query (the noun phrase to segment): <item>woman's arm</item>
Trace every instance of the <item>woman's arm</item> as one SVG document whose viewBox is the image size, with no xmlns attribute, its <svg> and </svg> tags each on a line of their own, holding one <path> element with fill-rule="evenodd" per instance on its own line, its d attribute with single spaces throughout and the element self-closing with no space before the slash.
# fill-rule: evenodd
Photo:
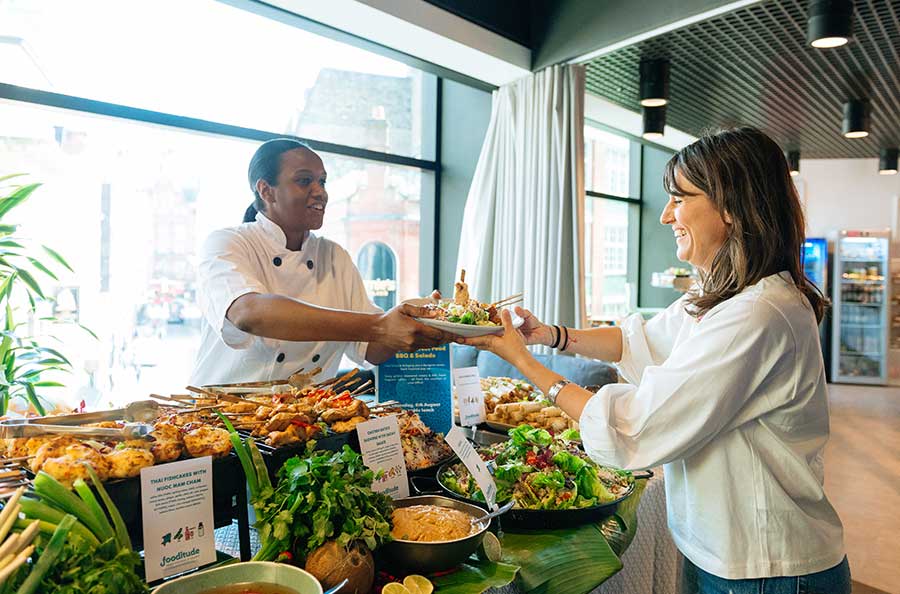
<svg viewBox="0 0 900 594">
<path fill-rule="evenodd" d="M 456 342 L 470 345 L 493 352 L 513 365 L 533 384 L 542 392 L 547 393 L 553 384 L 565 378 L 559 374 L 548 369 L 538 362 L 527 348 L 528 338 L 540 332 L 546 332 L 544 337 L 531 338 L 530 344 L 542 344 L 553 333 L 554 339 L 545 343 L 549 346 L 555 339 L 555 329 L 546 331 L 547 325 L 543 325 L 528 311 L 517 307 L 517 313 L 527 321 L 522 325 L 523 332 L 517 331 L 512 325 L 511 315 L 508 310 L 501 311 L 501 317 L 504 327 L 504 333 L 499 336 L 493 335 L 471 338 L 459 338 Z M 573 384 L 564 387 L 558 394 L 556 404 L 573 419 L 579 419 L 583 409 L 594 393 Z M 605 333 L 589 335 L 588 341 L 602 341 L 613 343 L 618 339 L 618 349 L 621 356 L 621 334 Z M 612 351 L 612 347 L 608 345 L 595 347 L 598 351 Z"/>
<path fill-rule="evenodd" d="M 238 328 L 246 333 L 274 339 L 294 341 L 353 341 L 375 343 L 368 348 L 366 356 L 370 362 L 381 363 L 397 351 L 409 351 L 436 346 L 448 342 L 452 337 L 418 322 L 413 317 L 431 317 L 434 313 L 427 309 L 407 304 L 402 304 L 384 313 L 365 313 L 325 308 L 288 297 L 274 294 L 248 293 L 237 298 L 227 310 L 226 317 Z"/>
<path fill-rule="evenodd" d="M 579 330 L 554 326 L 541 322 L 530 311 L 520 307 L 516 307 L 514 312 L 525 321 L 519 329 L 526 345 L 534 345 L 553 346 L 560 349 L 566 346 L 565 351 L 600 360 L 616 362 L 621 359 L 623 346 L 622 333 L 620 329 L 616 327 Z"/>
</svg>

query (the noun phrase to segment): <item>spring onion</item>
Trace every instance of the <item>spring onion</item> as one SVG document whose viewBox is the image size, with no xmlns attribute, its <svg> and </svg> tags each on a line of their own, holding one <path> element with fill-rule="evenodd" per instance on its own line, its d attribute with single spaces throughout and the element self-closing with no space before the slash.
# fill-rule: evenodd
<svg viewBox="0 0 900 594">
<path fill-rule="evenodd" d="M 71 515 L 67 515 L 57 527 L 50 539 L 48 545 L 43 551 L 23 584 L 17 589 L 17 594 L 34 594 L 37 590 L 44 576 L 53 565 L 63 550 L 69 532 L 77 518 Z"/>
<path fill-rule="evenodd" d="M 132 550 L 132 545 L 128 531 L 123 519 L 118 509 L 112 501 L 95 470 L 90 465 L 87 468 L 92 481 L 104 504 L 110 517 L 112 520 L 119 548 Z"/>
<path fill-rule="evenodd" d="M 76 519 L 80 521 L 92 531 L 99 541 L 103 542 L 110 538 L 114 537 L 113 529 L 105 519 L 101 521 L 89 508 L 87 504 L 47 473 L 40 471 L 33 481 L 35 491 L 42 500 L 46 500 L 67 513 L 74 515 Z"/>
</svg>

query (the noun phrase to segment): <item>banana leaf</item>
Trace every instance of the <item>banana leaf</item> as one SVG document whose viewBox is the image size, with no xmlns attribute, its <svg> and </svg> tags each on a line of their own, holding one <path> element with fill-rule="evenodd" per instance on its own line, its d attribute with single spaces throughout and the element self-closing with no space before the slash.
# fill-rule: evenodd
<svg viewBox="0 0 900 594">
<path fill-rule="evenodd" d="M 505 586 L 513 582 L 520 568 L 510 564 L 471 559 L 463 564 L 456 570 L 449 574 L 438 577 L 431 578 L 437 594 L 479 594 L 491 588 Z"/>
<path fill-rule="evenodd" d="M 502 562 L 522 567 L 516 580 L 520 591 L 529 594 L 551 594 L 561 592 L 576 594 L 587 594 L 622 569 L 622 563 L 619 557 L 629 545 L 637 528 L 636 511 L 646 481 L 638 481 L 634 493 L 619 505 L 619 515 L 608 518 L 602 523 L 561 530 L 506 533 L 502 541 L 503 553 Z"/>
</svg>

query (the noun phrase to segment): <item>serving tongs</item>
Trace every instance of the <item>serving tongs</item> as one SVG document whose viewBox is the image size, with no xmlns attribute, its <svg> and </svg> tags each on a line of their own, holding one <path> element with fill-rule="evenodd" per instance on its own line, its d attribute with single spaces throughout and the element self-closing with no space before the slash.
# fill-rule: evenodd
<svg viewBox="0 0 900 594">
<path fill-rule="evenodd" d="M 130 403 L 123 408 L 97 412 L 15 419 L 8 419 L 0 422 L 0 438 L 30 437 L 47 434 L 66 434 L 81 437 L 97 437 L 105 439 L 120 440 L 148 438 L 153 439 L 149 435 L 155 428 L 148 423 L 158 418 L 160 411 L 159 403 L 147 400 Z M 117 428 L 85 427 L 84 425 L 121 420 L 126 421 L 125 427 Z"/>
<path fill-rule="evenodd" d="M 58 435 L 69 435 L 77 437 L 84 437 L 97 438 L 109 440 L 152 439 L 151 433 L 154 429 L 153 425 L 141 423 L 127 423 L 121 428 L 88 427 L 52 424 L 27 423 L 9 423 L 3 420 L 0 424 L 0 438 L 7 439 L 11 438 L 32 437 L 49 434 Z"/>
</svg>

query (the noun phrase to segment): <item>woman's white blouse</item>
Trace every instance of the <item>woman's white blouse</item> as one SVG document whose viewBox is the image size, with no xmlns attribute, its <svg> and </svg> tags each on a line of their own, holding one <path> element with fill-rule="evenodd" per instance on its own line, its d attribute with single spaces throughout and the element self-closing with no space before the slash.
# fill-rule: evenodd
<svg viewBox="0 0 900 594">
<path fill-rule="evenodd" d="M 260 337 L 243 332 L 226 318 L 226 311 L 237 298 L 248 293 L 279 294 L 324 307 L 362 312 L 381 312 L 367 296 L 360 274 L 345 250 L 332 241 L 310 234 L 299 252 L 286 249 L 286 237 L 281 228 L 259 213 L 255 222 L 213 232 L 205 242 L 199 268 L 199 300 L 204 315 L 201 324 L 201 342 L 192 379 L 193 385 L 278 379 L 284 379 L 301 368 L 310 370 L 318 366 L 324 368 L 319 377 L 326 378 L 334 375 L 344 354 L 359 365 L 365 364 L 366 343 L 328 342 L 293 342 Z"/>
<path fill-rule="evenodd" d="M 581 418 L 580 427 L 586 450 L 599 463 L 631 469 L 642 469 L 664 464 L 669 529 L 679 550 L 697 566 L 717 576 L 732 579 L 801 575 L 828 569 L 843 560 L 842 524 L 823 492 L 823 450 L 830 431 L 825 377 L 815 317 L 804 297 L 783 272 L 766 278 L 712 309 L 700 321 L 685 313 L 683 298 L 646 323 L 636 314 L 623 322 L 623 356 L 618 368 L 629 384 L 609 384 L 590 399 Z"/>
</svg>

